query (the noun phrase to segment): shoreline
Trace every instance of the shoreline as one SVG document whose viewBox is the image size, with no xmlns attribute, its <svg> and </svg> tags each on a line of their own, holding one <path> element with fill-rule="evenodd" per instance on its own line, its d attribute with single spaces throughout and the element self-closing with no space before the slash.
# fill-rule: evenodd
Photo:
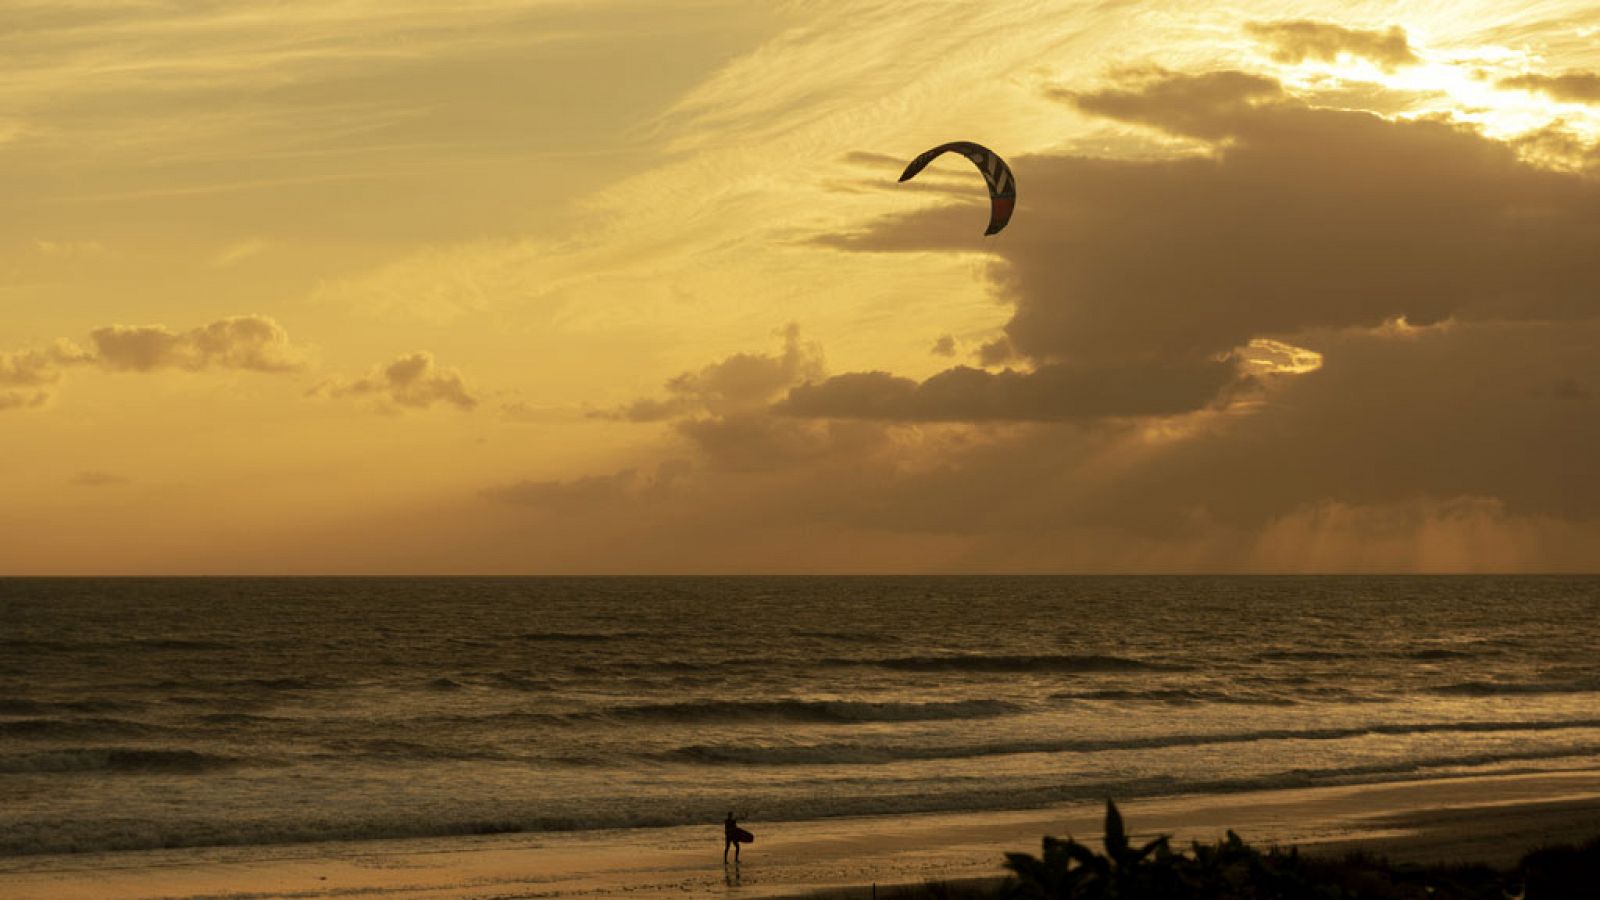
<svg viewBox="0 0 1600 900">
<path fill-rule="evenodd" d="M 718 894 L 757 897 L 809 895 L 856 896 L 874 884 L 885 886 L 999 877 L 1005 850 L 1035 852 L 1044 833 L 1098 842 L 1104 809 L 1100 802 L 1022 811 L 849 818 L 749 825 L 758 837 L 739 866 L 721 866 L 720 822 L 690 827 L 164 850 L 0 858 L 0 893 L 15 900 L 85 896 L 125 898 L 375 895 L 439 898 L 509 898 L 577 895 L 649 897 Z M 1177 846 L 1216 839 L 1232 828 L 1253 845 L 1297 845 L 1307 852 L 1337 854 L 1358 848 L 1405 862 L 1472 861 L 1503 865 L 1542 844 L 1580 841 L 1600 832 L 1600 770 L 1559 770 L 1357 785 L 1139 799 L 1118 803 L 1135 835 L 1171 834 Z"/>
</svg>

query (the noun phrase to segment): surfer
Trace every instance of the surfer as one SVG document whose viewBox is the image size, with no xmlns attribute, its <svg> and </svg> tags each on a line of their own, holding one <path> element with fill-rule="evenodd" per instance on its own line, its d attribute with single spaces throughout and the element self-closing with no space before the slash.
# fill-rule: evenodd
<svg viewBox="0 0 1600 900">
<path fill-rule="evenodd" d="M 731 845 L 734 851 L 734 861 L 736 865 L 739 861 L 740 845 L 746 832 L 739 828 L 733 812 L 729 811 L 724 822 L 725 841 L 724 852 L 724 862 L 726 866 L 728 849 Z"/>
</svg>

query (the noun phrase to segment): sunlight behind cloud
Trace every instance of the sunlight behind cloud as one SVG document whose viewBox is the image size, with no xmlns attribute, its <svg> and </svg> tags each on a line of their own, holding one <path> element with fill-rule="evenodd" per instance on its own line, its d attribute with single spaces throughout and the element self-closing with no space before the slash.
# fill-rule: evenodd
<svg viewBox="0 0 1600 900">
<path fill-rule="evenodd" d="M 1285 342 L 1266 338 L 1255 338 L 1239 353 L 1260 374 L 1284 374 L 1299 375 L 1314 372 L 1322 367 L 1323 355 L 1315 351 Z"/>
</svg>

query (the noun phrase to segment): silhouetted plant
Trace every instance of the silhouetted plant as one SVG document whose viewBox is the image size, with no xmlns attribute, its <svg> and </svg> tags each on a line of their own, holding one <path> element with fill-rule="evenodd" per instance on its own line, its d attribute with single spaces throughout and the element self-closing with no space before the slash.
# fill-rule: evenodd
<svg viewBox="0 0 1600 900">
<path fill-rule="evenodd" d="M 1041 857 L 1023 853 L 1006 853 L 1006 867 L 1018 876 L 1013 888 L 1014 897 L 1025 898 L 1116 898 L 1173 895 L 1161 891 L 1181 888 L 1167 836 L 1161 836 L 1137 848 L 1129 840 L 1122 817 L 1114 802 L 1108 800 L 1103 842 L 1106 853 L 1101 854 L 1069 837 L 1063 840 L 1048 836 L 1043 838 Z"/>
<path fill-rule="evenodd" d="M 1518 866 L 1517 874 L 1522 887 L 1521 894 L 1530 900 L 1541 898 L 1593 898 L 1600 895 L 1600 836 L 1580 846 L 1566 846 L 1541 848 L 1526 855 Z M 1519 892 L 1512 891 L 1507 894 L 1515 897 Z"/>
<path fill-rule="evenodd" d="M 1296 848 L 1253 849 L 1233 831 L 1212 844 L 1193 842 L 1189 853 L 1174 853 L 1164 836 L 1135 847 L 1129 839 L 1122 816 L 1114 804 L 1108 800 L 1103 853 L 1071 839 L 1043 838 L 1041 856 L 1007 852 L 1005 865 L 1014 875 L 999 893 L 1013 900 L 1226 900 L 1472 900 L 1600 898 L 1600 837 L 1580 847 L 1548 848 L 1528 854 L 1514 872 L 1500 872 L 1483 865 L 1398 865 L 1358 851 L 1339 858 L 1303 857 Z"/>
</svg>

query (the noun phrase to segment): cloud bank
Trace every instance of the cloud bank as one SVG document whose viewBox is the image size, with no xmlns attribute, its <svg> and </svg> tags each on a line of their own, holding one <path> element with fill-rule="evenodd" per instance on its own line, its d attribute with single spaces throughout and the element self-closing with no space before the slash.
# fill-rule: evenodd
<svg viewBox="0 0 1600 900">
<path fill-rule="evenodd" d="M 821 378 L 824 367 L 821 351 L 815 345 L 802 343 L 798 325 L 791 323 L 783 329 L 784 347 L 778 355 L 739 353 L 698 370 L 683 372 L 665 383 L 667 397 L 660 399 L 640 399 L 620 409 L 599 413 L 597 417 L 639 422 L 658 421 L 697 413 L 720 415 L 761 408 L 791 385 Z"/>
<path fill-rule="evenodd" d="M 1322 108 L 1267 76 L 1232 69 L 1183 73 L 1153 68 L 1125 73 L 1105 88 L 1051 91 L 1075 110 L 1185 141 L 1168 156 L 1128 160 L 1057 154 L 1012 161 L 1027 191 L 1014 228 L 991 245 L 990 285 L 1014 312 L 978 367 L 956 365 L 920 381 L 878 370 L 828 374 L 779 364 L 784 354 L 732 359 L 680 376 L 666 401 L 630 418 L 672 421 L 670 454 L 687 461 L 667 492 L 641 492 L 637 473 L 541 484 L 529 495 L 545 505 L 561 501 L 568 527 L 606 535 L 605 547 L 651 535 L 663 563 L 724 570 L 729 552 L 753 568 L 857 570 L 894 565 L 936 570 L 1385 571 L 1587 570 L 1600 563 L 1600 480 L 1591 476 L 1600 438 L 1600 271 L 1591 242 L 1600 229 L 1600 182 L 1579 173 L 1545 170 L 1469 126 Z M 970 209 L 950 207 L 885 218 L 860 234 L 817 238 L 820 245 L 852 253 L 970 252 Z M 712 404 L 709 384 L 742 367 L 771 374 L 737 404 Z M 908 316 L 908 338 L 927 327 Z M 505 490 L 489 496 L 517 507 Z"/>
<path fill-rule="evenodd" d="M 46 350 L 0 351 L 0 410 L 43 407 L 52 398 L 49 389 L 61 380 L 64 370 L 85 366 L 113 372 L 149 372 L 168 370 L 195 372 L 217 369 L 230 369 L 272 373 L 295 373 L 305 368 L 304 355 L 290 340 L 286 331 L 275 320 L 258 314 L 224 318 L 185 332 L 175 332 L 163 325 L 113 325 L 91 330 L 89 350 L 63 338 Z"/>
<path fill-rule="evenodd" d="M 302 355 L 292 345 L 286 331 L 273 320 L 265 316 L 249 315 L 225 318 L 179 334 L 161 326 L 131 326 L 115 325 L 93 330 L 90 335 L 94 347 L 93 360 L 104 368 L 115 371 L 152 371 L 162 369 L 201 371 L 208 369 L 238 369 L 265 372 L 295 372 L 305 367 Z"/>
<path fill-rule="evenodd" d="M 1016 308 L 1005 335 L 1017 353 L 1036 361 L 1191 360 L 1228 352 L 1257 337 L 1330 327 L 1374 327 L 1400 316 L 1419 326 L 1446 320 L 1584 319 L 1600 309 L 1600 269 L 1591 264 L 1587 236 L 1600 222 L 1600 186 L 1579 174 L 1544 171 L 1522 162 L 1510 147 L 1460 126 L 1434 121 L 1392 121 L 1367 113 L 1313 107 L 1267 77 L 1235 71 L 1186 74 L 1149 69 L 1124 84 L 1098 91 L 1054 91 L 1079 110 L 1208 143 L 1206 155 L 1147 161 L 1048 156 L 1022 161 L 1032 187 L 1023 230 L 996 245 L 995 285 Z M 884 222 L 868 233 L 823 241 L 849 250 L 886 252 L 952 249 L 956 212 L 937 209 Z"/>
<path fill-rule="evenodd" d="M 920 383 L 884 372 L 842 374 L 819 384 L 796 386 L 776 408 L 779 412 L 800 416 L 915 421 L 1064 421 L 1114 416 L 1163 416 L 1198 410 L 1217 400 L 1225 387 L 1243 380 L 1231 360 L 1195 360 L 1168 366 L 1050 363 L 1028 373 L 1009 369 L 996 373 L 964 366 L 948 369 Z"/>
</svg>

